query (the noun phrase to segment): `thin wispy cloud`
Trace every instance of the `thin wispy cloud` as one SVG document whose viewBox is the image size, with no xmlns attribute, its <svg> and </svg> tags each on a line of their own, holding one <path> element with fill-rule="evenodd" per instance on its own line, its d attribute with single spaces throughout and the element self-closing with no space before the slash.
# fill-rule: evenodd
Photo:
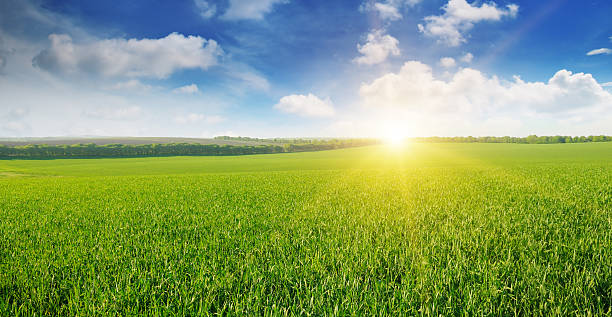
<svg viewBox="0 0 612 317">
<path fill-rule="evenodd" d="M 194 3 L 201 17 L 205 19 L 209 19 L 213 17 L 216 13 L 217 12 L 217 8 L 215 4 L 211 4 L 211 3 L 205 0 L 194 0 Z"/>
<path fill-rule="evenodd" d="M 84 111 L 84 114 L 89 117 L 96 119 L 111 120 L 126 120 L 137 119 L 143 115 L 143 111 L 141 107 L 137 106 L 131 106 L 122 108 L 101 107 L 96 109 L 88 110 Z"/>
<path fill-rule="evenodd" d="M 264 18 L 264 16 L 272 11 L 276 5 L 285 4 L 290 1 L 288 0 L 229 0 L 229 7 L 226 12 L 221 17 L 228 20 L 260 20 Z"/>
<path fill-rule="evenodd" d="M 595 49 L 590 51 L 586 54 L 587 56 L 600 55 L 608 55 L 612 54 L 612 49 L 606 48 L 602 48 L 598 49 Z"/>
<path fill-rule="evenodd" d="M 445 68 L 451 68 L 456 66 L 456 62 L 454 58 L 450 57 L 444 57 L 440 59 L 440 65 Z"/>
<path fill-rule="evenodd" d="M 203 114 L 197 113 L 190 113 L 188 114 L 178 115 L 174 117 L 174 122 L 181 124 L 194 124 L 203 123 L 211 125 L 217 124 L 226 121 L 224 117 L 217 115 L 208 116 Z"/>
<path fill-rule="evenodd" d="M 131 80 L 120 82 L 118 82 L 110 86 L 110 89 L 115 90 L 121 90 L 136 91 L 147 92 L 152 90 L 153 86 L 146 84 L 145 84 L 140 81 L 136 79 L 131 79 Z"/>
<path fill-rule="evenodd" d="M 195 84 L 189 84 L 191 85 L 187 85 L 183 86 L 173 89 L 173 92 L 179 94 L 194 94 L 199 92 L 199 89 L 197 85 Z"/>
</svg>

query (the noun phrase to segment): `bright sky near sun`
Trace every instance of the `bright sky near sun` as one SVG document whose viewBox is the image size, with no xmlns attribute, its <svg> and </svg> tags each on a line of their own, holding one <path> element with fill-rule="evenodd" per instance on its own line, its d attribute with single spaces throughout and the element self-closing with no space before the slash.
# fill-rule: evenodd
<svg viewBox="0 0 612 317">
<path fill-rule="evenodd" d="M 219 135 L 237 135 L 258 137 L 381 136 L 392 132 L 403 136 L 460 135 L 569 135 L 612 134 L 612 1 L 606 0 L 522 0 L 467 1 L 463 0 L 242 0 L 120 1 L 78 0 L 56 1 L 32 0 L 1 0 L 0 5 L 0 137 L 41 136 L 175 136 L 208 137 Z"/>
</svg>

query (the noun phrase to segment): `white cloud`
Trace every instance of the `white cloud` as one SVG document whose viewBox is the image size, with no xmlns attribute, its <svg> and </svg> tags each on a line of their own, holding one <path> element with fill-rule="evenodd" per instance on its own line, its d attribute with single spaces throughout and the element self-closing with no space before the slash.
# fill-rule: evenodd
<svg viewBox="0 0 612 317">
<path fill-rule="evenodd" d="M 117 108 L 105 107 L 89 110 L 84 111 L 84 115 L 88 117 L 96 119 L 111 120 L 129 120 L 141 118 L 143 114 L 143 110 L 137 106 L 128 106 L 130 107 Z"/>
<path fill-rule="evenodd" d="M 462 56 L 460 60 L 465 63 L 470 63 L 472 62 L 474 57 L 473 54 L 472 54 L 468 52 L 469 53 L 466 53 L 463 57 Z"/>
<path fill-rule="evenodd" d="M 194 0 L 195 5 L 198 10 L 201 17 L 205 19 L 209 19 L 213 17 L 215 15 L 216 11 L 216 6 L 215 4 L 211 4 L 207 1 L 203 0 Z"/>
<path fill-rule="evenodd" d="M 389 73 L 368 84 L 363 84 L 360 89 L 360 95 L 368 106 L 390 107 L 422 112 L 441 113 L 500 113 L 505 111 L 516 114 L 536 113 L 554 115 L 566 115 L 575 111 L 610 111 L 612 106 L 612 95 L 608 92 L 589 74 L 575 73 L 565 70 L 560 70 L 547 82 L 525 82 L 516 76 L 512 82 L 499 80 L 496 76 L 488 77 L 477 70 L 469 68 L 460 69 L 447 81 L 435 78 L 429 66 L 416 61 L 412 61 L 404 64 L 399 73 Z"/>
<path fill-rule="evenodd" d="M 605 82 L 607 83 L 602 83 L 601 86 L 606 87 L 612 87 L 612 82 Z"/>
<path fill-rule="evenodd" d="M 214 40 L 207 40 L 198 36 L 186 36 L 176 33 L 172 33 L 165 37 L 158 39 L 124 39 L 118 38 L 101 40 L 82 44 L 73 43 L 72 39 L 69 35 L 61 34 L 53 34 L 49 35 L 51 46 L 39 53 L 33 60 L 34 65 L 51 73 L 68 74 L 91 73 L 109 77 L 123 76 L 132 77 L 144 77 L 165 78 L 174 72 L 183 69 L 199 68 L 204 70 L 216 64 L 218 57 L 224 52 Z"/>
<path fill-rule="evenodd" d="M 306 95 L 292 95 L 286 96 L 280 99 L 279 103 L 274 106 L 274 108 L 283 112 L 295 114 L 306 117 L 328 117 L 333 116 L 335 112 L 333 104 L 329 98 L 323 100 L 312 94 Z"/>
<path fill-rule="evenodd" d="M 229 20 L 239 20 L 248 19 L 259 20 L 263 19 L 264 15 L 272 11 L 274 5 L 279 4 L 283 4 L 288 2 L 288 0 L 229 0 L 229 7 L 222 17 Z"/>
<path fill-rule="evenodd" d="M 362 45 L 358 44 L 358 50 L 362 55 L 353 60 L 355 63 L 369 65 L 377 64 L 385 61 L 389 55 L 397 56 L 400 55 L 400 51 L 398 47 L 399 41 L 395 38 L 387 34 L 383 34 L 383 30 L 375 30 L 367 35 L 366 43 Z"/>
<path fill-rule="evenodd" d="M 440 59 L 440 65 L 446 68 L 451 68 L 456 66 L 456 62 L 454 58 L 450 57 L 444 57 Z"/>
<path fill-rule="evenodd" d="M 450 0 L 447 4 L 441 8 L 446 12 L 439 16 L 431 16 L 425 17 L 425 24 L 418 24 L 419 31 L 430 37 L 438 38 L 438 41 L 446 44 L 450 46 L 458 46 L 462 43 L 466 42 L 464 35 L 473 27 L 475 23 L 483 21 L 498 21 L 505 17 L 515 17 L 518 12 L 518 5 L 514 4 L 507 5 L 505 9 L 499 8 L 494 2 L 484 3 L 479 7 L 474 3 L 473 6 L 465 0 Z"/>
<path fill-rule="evenodd" d="M 132 79 L 127 81 L 121 82 L 119 82 L 111 86 L 110 89 L 115 90 L 143 91 L 142 92 L 153 90 L 152 89 L 154 88 L 151 86 L 143 83 L 136 79 Z"/>
<path fill-rule="evenodd" d="M 381 19 L 386 20 L 393 21 L 398 20 L 402 18 L 402 16 L 399 12 L 398 8 L 389 4 L 385 3 L 374 3 L 374 8 L 378 13 L 381 18 Z"/>
<path fill-rule="evenodd" d="M 180 87 L 179 87 L 173 90 L 174 93 L 189 94 L 194 94 L 198 92 L 199 92 L 198 86 L 194 84 L 190 84 L 192 85 L 188 85 Z"/>
<path fill-rule="evenodd" d="M 596 49 L 589 52 L 586 54 L 589 56 L 604 54 L 608 55 L 612 54 L 612 49 L 606 48 L 599 48 L 601 49 Z"/>
<path fill-rule="evenodd" d="M 360 7 L 360 11 L 367 11 L 376 12 L 383 21 L 394 21 L 402 19 L 403 17 L 400 11 L 403 7 L 409 6 L 413 6 L 421 1 L 419 0 L 394 0 L 374 1 L 370 0 L 363 3 Z"/>
<path fill-rule="evenodd" d="M 174 119 L 175 122 L 181 124 L 191 124 L 203 122 L 210 124 L 216 124 L 221 122 L 226 119 L 218 115 L 208 116 L 202 114 L 194 113 L 190 113 L 185 115 L 177 115 Z"/>
</svg>

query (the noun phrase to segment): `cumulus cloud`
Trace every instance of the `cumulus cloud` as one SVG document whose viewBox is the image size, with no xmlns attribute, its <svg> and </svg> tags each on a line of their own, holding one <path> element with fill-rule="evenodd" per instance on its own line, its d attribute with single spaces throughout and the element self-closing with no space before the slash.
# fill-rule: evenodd
<svg viewBox="0 0 612 317">
<path fill-rule="evenodd" d="M 451 68 L 456 66 L 456 62 L 454 58 L 450 57 L 444 57 L 440 59 L 440 65 L 446 68 Z"/>
<path fill-rule="evenodd" d="M 606 48 L 599 48 L 601 49 L 596 49 L 588 52 L 587 54 L 588 56 L 599 55 L 603 54 L 608 55 L 612 54 L 612 49 Z"/>
<path fill-rule="evenodd" d="M 223 54 L 222 50 L 214 40 L 207 40 L 198 36 L 186 36 L 176 33 L 172 33 L 165 37 L 158 39 L 127 39 L 118 38 L 101 40 L 88 43 L 74 43 L 69 35 L 61 34 L 49 34 L 50 47 L 40 52 L 33 60 L 33 65 L 52 73 L 63 74 L 74 74 L 87 73 L 110 77 L 124 76 L 129 77 L 142 77 L 165 78 L 177 70 L 199 68 L 204 70 L 216 64 L 219 56 Z"/>
<path fill-rule="evenodd" d="M 296 114 L 305 117 L 328 117 L 333 116 L 335 112 L 333 104 L 329 98 L 323 100 L 312 94 L 306 95 L 291 95 L 283 97 L 274 107 L 276 109 L 286 113 Z"/>
<path fill-rule="evenodd" d="M 274 6 L 277 4 L 281 4 L 288 3 L 288 0 L 229 0 L 229 7 L 225 13 L 223 14 L 222 18 L 230 20 L 243 20 L 248 19 L 259 20 L 263 19 L 264 15 L 272 11 Z"/>
<path fill-rule="evenodd" d="M 365 104 L 372 106 L 401 108 L 417 111 L 439 113 L 465 112 L 472 113 L 497 113 L 505 111 L 512 112 L 555 114 L 568 114 L 575 110 L 596 109 L 610 111 L 612 106 L 612 95 L 608 92 L 589 74 L 571 72 L 567 70 L 560 70 L 547 82 L 526 82 L 517 77 L 512 81 L 503 81 L 494 76 L 490 78 L 477 70 L 469 68 L 460 69 L 447 81 L 436 78 L 433 74 L 431 67 L 417 61 L 411 61 L 404 64 L 399 73 L 389 73 L 368 84 L 363 84 L 359 90 Z"/>
<path fill-rule="evenodd" d="M 143 110 L 137 106 L 129 106 L 127 107 L 117 108 L 105 107 L 101 107 L 96 109 L 88 110 L 83 112 L 85 116 L 95 119 L 110 120 L 131 120 L 139 118 L 144 114 Z"/>
<path fill-rule="evenodd" d="M 174 119 L 175 122 L 181 124 L 192 124 L 199 123 L 203 122 L 209 124 L 216 124 L 224 121 L 226 119 L 221 116 L 215 115 L 211 116 L 207 116 L 203 114 L 195 113 L 191 113 L 184 115 L 177 115 Z"/>
<path fill-rule="evenodd" d="M 397 39 L 387 34 L 383 34 L 384 30 L 375 30 L 367 35 L 366 42 L 364 45 L 359 44 L 357 45 L 358 51 L 363 55 L 354 59 L 353 62 L 363 65 L 371 65 L 381 63 L 387 59 L 389 55 L 397 56 L 400 55 L 400 50 L 398 46 L 399 42 Z"/>
<path fill-rule="evenodd" d="M 601 86 L 606 87 L 612 87 L 612 82 L 605 82 L 607 83 L 602 83 Z"/>
<path fill-rule="evenodd" d="M 475 26 L 473 24 L 483 21 L 499 21 L 504 17 L 508 17 L 515 18 L 518 12 L 518 5 L 514 4 L 507 5 L 506 8 L 498 8 L 494 2 L 484 3 L 480 6 L 470 4 L 465 0 L 450 0 L 443 8 L 444 14 L 437 16 L 431 16 L 425 17 L 425 24 L 418 24 L 419 31 L 430 37 L 438 38 L 438 41 L 446 44 L 450 46 L 458 46 L 462 43 L 466 42 L 464 35 Z"/>
<path fill-rule="evenodd" d="M 378 3 L 374 3 L 373 8 L 379 15 L 383 20 L 388 20 L 393 21 L 398 20 L 402 18 L 402 16 L 399 12 L 398 8 L 389 4 L 385 3 L 380 3 L 376 2 Z"/>
<path fill-rule="evenodd" d="M 201 17 L 205 19 L 209 19 L 213 17 L 215 15 L 216 11 L 216 6 L 215 4 L 211 4 L 207 1 L 203 0 L 194 0 L 194 3 Z"/>
<path fill-rule="evenodd" d="M 409 6 L 413 6 L 421 1 L 419 0 L 394 0 L 374 1 L 370 0 L 363 3 L 360 7 L 360 11 L 364 12 L 368 11 L 377 13 L 380 18 L 384 21 L 395 21 L 404 18 L 400 12 L 403 7 Z"/>
<path fill-rule="evenodd" d="M 173 90 L 174 93 L 187 94 L 194 94 L 198 92 L 199 92 L 198 86 L 194 84 L 190 84 L 192 85 L 187 85 L 180 87 L 177 88 Z"/>
<path fill-rule="evenodd" d="M 473 54 L 472 54 L 468 52 L 469 53 L 466 53 L 463 57 L 462 56 L 460 60 L 465 63 L 470 63 L 472 62 L 474 57 Z"/>
</svg>

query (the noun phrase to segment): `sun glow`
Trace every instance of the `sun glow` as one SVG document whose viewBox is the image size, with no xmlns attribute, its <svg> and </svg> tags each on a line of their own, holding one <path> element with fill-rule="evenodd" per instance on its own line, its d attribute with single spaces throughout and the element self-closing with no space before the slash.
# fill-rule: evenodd
<svg viewBox="0 0 612 317">
<path fill-rule="evenodd" d="M 405 146 L 408 140 L 407 139 L 408 135 L 407 130 L 404 126 L 397 124 L 385 124 L 385 126 L 382 130 L 381 137 L 386 144 L 391 147 L 397 148 Z"/>
<path fill-rule="evenodd" d="M 392 134 L 393 135 L 388 135 L 384 137 L 384 142 L 388 145 L 395 147 L 402 146 L 405 141 L 406 140 L 404 136 Z"/>
</svg>

